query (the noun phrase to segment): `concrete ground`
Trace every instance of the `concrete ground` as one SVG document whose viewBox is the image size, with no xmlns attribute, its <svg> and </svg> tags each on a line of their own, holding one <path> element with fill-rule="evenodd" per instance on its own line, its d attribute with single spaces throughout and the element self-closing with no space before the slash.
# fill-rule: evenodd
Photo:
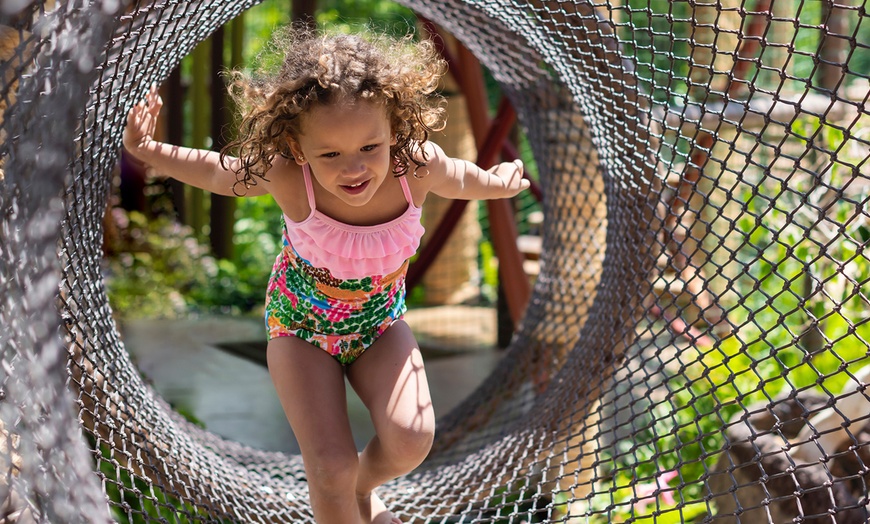
<svg viewBox="0 0 870 524">
<path fill-rule="evenodd" d="M 192 414 L 211 431 L 223 437 L 260 449 L 296 453 L 298 447 L 280 405 L 263 361 L 266 341 L 262 319 L 256 318 L 206 316 L 196 318 L 125 321 L 119 328 L 124 343 L 145 379 L 171 404 L 184 413 Z M 444 415 L 469 395 L 488 375 L 501 356 L 495 347 L 495 314 L 493 309 L 466 306 L 413 309 L 406 317 L 417 337 L 424 355 L 436 417 Z M 348 406 L 356 443 L 360 450 L 373 434 L 367 411 L 348 387 Z"/>
</svg>

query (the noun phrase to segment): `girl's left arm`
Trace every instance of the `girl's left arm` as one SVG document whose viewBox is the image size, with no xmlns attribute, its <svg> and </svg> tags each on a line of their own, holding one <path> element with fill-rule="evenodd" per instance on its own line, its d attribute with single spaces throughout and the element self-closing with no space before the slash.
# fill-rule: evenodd
<svg viewBox="0 0 870 524">
<path fill-rule="evenodd" d="M 437 144 L 428 141 L 425 146 L 428 158 L 426 166 L 419 169 L 430 171 L 423 179 L 427 181 L 431 192 L 446 198 L 470 200 L 481 200 L 513 197 L 530 186 L 530 182 L 523 178 L 523 161 L 503 162 L 485 171 L 472 162 L 447 156 Z"/>
</svg>

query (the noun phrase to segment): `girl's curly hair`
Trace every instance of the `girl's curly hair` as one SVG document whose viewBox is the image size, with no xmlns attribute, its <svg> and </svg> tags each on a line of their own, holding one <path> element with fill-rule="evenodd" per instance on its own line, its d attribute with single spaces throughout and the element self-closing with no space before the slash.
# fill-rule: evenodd
<svg viewBox="0 0 870 524">
<path fill-rule="evenodd" d="M 276 154 L 292 158 L 287 137 L 298 139 L 300 132 L 300 116 L 314 106 L 346 100 L 368 100 L 384 104 L 396 142 L 391 148 L 396 176 L 405 175 L 413 162 L 415 170 L 427 163 L 421 146 L 428 138 L 430 132 L 443 129 L 444 108 L 440 98 L 435 95 L 439 80 L 446 70 L 446 64 L 430 41 L 414 42 L 410 36 L 400 39 L 394 39 L 372 33 L 323 35 L 297 24 L 279 32 L 272 44 L 285 55 L 278 74 L 261 73 L 252 77 L 237 71 L 231 73 L 230 91 L 242 113 L 239 135 L 221 150 L 221 164 L 227 166 L 227 156 L 235 152 L 242 164 L 236 172 L 237 183 L 246 189 L 257 184 L 257 177 L 264 180 Z"/>
</svg>

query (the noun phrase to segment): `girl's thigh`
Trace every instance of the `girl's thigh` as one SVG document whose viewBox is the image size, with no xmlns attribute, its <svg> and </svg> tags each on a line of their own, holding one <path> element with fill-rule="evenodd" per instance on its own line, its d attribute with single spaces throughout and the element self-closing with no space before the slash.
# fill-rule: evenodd
<svg viewBox="0 0 870 524">
<path fill-rule="evenodd" d="M 422 357 L 417 343 L 409 326 L 404 321 L 398 320 L 348 368 L 347 375 L 350 383 L 370 412 L 377 432 L 381 434 L 380 429 L 396 426 L 418 432 L 433 432 L 435 426 L 434 413 L 427 379 Z"/>
<path fill-rule="evenodd" d="M 356 453 L 348 416 L 344 372 L 343 367 L 329 354 L 305 341 L 295 337 L 278 337 L 270 341 L 267 348 L 268 368 L 281 403 L 304 457 L 308 454 L 336 453 L 342 451 Z"/>
</svg>

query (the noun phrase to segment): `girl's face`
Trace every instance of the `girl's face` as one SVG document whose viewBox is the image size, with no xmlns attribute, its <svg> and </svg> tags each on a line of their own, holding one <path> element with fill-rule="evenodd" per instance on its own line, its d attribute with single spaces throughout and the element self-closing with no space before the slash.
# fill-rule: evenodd
<svg viewBox="0 0 870 524">
<path fill-rule="evenodd" d="M 387 177 L 391 175 L 392 168 L 390 146 L 395 143 L 386 110 L 383 105 L 366 101 L 350 101 L 313 107 L 301 120 L 301 132 L 297 142 L 290 140 L 290 148 L 300 165 L 307 162 L 315 179 L 325 189 L 349 205 L 360 206 L 367 204 Z"/>
</svg>

